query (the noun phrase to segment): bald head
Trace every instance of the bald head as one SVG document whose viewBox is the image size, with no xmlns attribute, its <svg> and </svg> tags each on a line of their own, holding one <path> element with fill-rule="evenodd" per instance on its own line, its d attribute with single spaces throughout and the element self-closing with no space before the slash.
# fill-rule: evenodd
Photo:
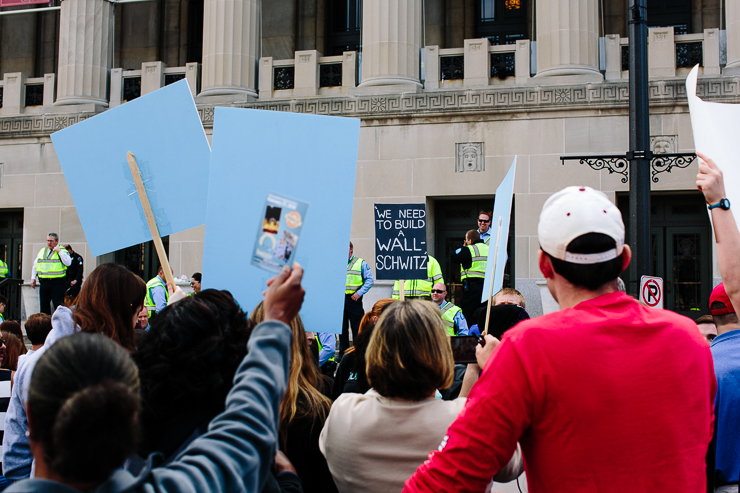
<svg viewBox="0 0 740 493">
<path fill-rule="evenodd" d="M 445 284 L 441 283 L 437 283 L 433 285 L 432 290 L 431 296 L 433 301 L 438 304 L 441 304 L 444 300 L 447 293 Z"/>
</svg>

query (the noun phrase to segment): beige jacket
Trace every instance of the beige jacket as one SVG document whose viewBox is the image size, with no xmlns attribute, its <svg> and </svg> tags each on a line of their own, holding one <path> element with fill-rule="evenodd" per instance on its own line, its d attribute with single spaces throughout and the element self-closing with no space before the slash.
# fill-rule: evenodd
<svg viewBox="0 0 740 493">
<path fill-rule="evenodd" d="M 427 458 L 428 454 L 439 447 L 449 426 L 464 407 L 465 398 L 448 401 L 430 398 L 418 402 L 382 397 L 372 389 L 365 394 L 343 394 L 334 402 L 319 439 L 319 446 L 326 459 L 340 493 L 385 492 L 399 492 L 403 490 L 404 483 Z M 504 482 L 511 481 L 520 475 L 524 467 L 518 447 L 509 464 L 494 477 L 495 481 Z"/>
</svg>

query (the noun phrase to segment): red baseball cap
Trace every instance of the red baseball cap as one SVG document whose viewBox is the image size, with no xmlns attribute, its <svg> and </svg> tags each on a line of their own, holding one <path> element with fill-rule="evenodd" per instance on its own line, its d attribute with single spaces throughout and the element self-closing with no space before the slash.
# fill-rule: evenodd
<svg viewBox="0 0 740 493">
<path fill-rule="evenodd" d="M 724 283 L 719 283 L 713 290 L 710 296 L 709 304 L 710 308 L 710 313 L 714 316 L 724 315 L 730 313 L 735 313 L 735 310 L 725 290 Z M 725 304 L 725 308 L 711 309 L 712 304 L 716 301 Z"/>
</svg>

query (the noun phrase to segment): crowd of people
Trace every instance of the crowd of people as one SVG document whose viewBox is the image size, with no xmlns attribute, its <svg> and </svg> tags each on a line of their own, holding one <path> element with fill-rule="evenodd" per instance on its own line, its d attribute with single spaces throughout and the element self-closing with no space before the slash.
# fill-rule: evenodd
<svg viewBox="0 0 740 493">
<path fill-rule="evenodd" d="M 539 219 L 539 266 L 561 311 L 529 319 L 524 298 L 514 289 L 501 290 L 487 306 L 449 307 L 445 283 L 430 274 L 428 294 L 381 299 L 365 314 L 360 301 L 373 279 L 365 261 L 349 252 L 344 327 L 352 330 L 352 341 L 340 339 L 340 361 L 323 332 L 304 326 L 299 313 L 304 297 L 301 265 L 285 268 L 269 282 L 262 302 L 247 313 L 226 290 L 200 289 L 200 275 L 191 279 L 195 294 L 187 296 L 158 277 L 148 283 L 118 264 L 100 264 L 86 279 L 72 308 L 58 304 L 52 316 L 42 313 L 29 317 L 24 327 L 33 349 L 26 351 L 21 326 L 9 320 L 0 324 L 0 403 L 5 402 L 1 484 L 9 492 L 354 492 L 489 491 L 494 481 L 511 482 L 525 471 L 531 492 L 737 491 L 740 466 L 736 451 L 740 430 L 737 365 L 740 325 L 733 305 L 740 302 L 740 235 L 730 209 L 711 209 L 723 282 L 711 293 L 710 317 L 693 321 L 667 310 L 650 309 L 618 289 L 618 277 L 631 260 L 620 212 L 602 193 L 586 187 L 569 187 L 547 199 Z M 704 155 L 697 184 L 711 206 L 725 197 L 720 170 Z M 450 337 L 481 334 L 473 364 L 455 365 Z M 462 267 L 475 280 L 486 245 L 480 227 L 460 249 L 471 256 Z M 65 255 L 48 245 L 62 263 Z"/>
</svg>

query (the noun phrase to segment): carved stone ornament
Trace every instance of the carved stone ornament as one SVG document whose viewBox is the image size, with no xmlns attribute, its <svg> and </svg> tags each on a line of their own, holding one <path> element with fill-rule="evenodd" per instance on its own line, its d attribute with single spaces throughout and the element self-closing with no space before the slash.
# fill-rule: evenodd
<svg viewBox="0 0 740 493">
<path fill-rule="evenodd" d="M 483 143 L 480 142 L 476 143 L 469 142 L 471 143 L 456 143 L 456 172 L 467 172 L 474 171 L 479 172 L 485 170 L 485 166 L 483 148 Z"/>
<path fill-rule="evenodd" d="M 665 135 L 663 136 L 654 136 L 650 138 L 650 145 L 651 149 L 654 154 L 660 154 L 677 153 L 677 135 Z"/>
</svg>

